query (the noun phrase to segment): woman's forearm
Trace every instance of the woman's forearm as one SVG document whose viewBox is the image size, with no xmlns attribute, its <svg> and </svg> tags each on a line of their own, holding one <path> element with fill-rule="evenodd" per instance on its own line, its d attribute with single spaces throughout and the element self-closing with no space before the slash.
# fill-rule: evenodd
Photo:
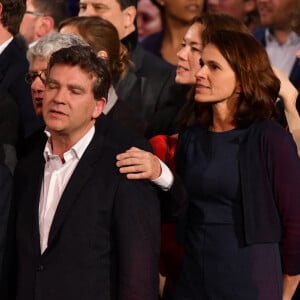
<svg viewBox="0 0 300 300">
<path fill-rule="evenodd" d="M 300 275 L 290 275 L 284 274 L 283 277 L 283 295 L 282 299 L 285 300 L 291 300 L 295 292 L 300 281 Z"/>
</svg>

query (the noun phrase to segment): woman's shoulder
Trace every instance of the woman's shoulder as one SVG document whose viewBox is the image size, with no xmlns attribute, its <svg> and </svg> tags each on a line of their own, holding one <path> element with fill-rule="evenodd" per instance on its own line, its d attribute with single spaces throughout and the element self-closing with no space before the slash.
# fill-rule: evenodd
<svg viewBox="0 0 300 300">
<path fill-rule="evenodd" d="M 287 129 L 283 127 L 275 121 L 269 120 L 263 120 L 265 121 L 256 122 L 250 126 L 247 134 L 248 138 L 248 141 L 253 143 L 256 139 L 261 145 L 267 146 L 266 147 L 271 150 L 276 148 L 276 151 L 282 149 L 286 149 L 291 146 L 296 149 L 296 146 L 292 136 Z"/>
<path fill-rule="evenodd" d="M 277 122 L 274 120 L 264 120 L 262 121 L 256 122 L 252 124 L 249 128 L 249 132 L 252 134 L 257 135 L 264 137 L 268 137 L 273 138 L 281 136 L 289 136 L 288 131 Z"/>
</svg>

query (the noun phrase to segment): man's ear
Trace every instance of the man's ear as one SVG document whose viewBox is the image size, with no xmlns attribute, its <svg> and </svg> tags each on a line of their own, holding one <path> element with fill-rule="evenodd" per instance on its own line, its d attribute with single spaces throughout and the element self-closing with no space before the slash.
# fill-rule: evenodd
<svg viewBox="0 0 300 300">
<path fill-rule="evenodd" d="M 102 98 L 98 100 L 98 99 L 95 101 L 96 103 L 92 117 L 94 119 L 98 118 L 100 116 L 104 109 L 106 102 L 106 100 L 103 96 Z"/>
<path fill-rule="evenodd" d="M 55 23 L 53 18 L 50 16 L 43 16 L 40 21 L 37 34 L 39 38 L 40 38 L 49 33 L 53 31 L 54 31 L 55 27 Z"/>
<path fill-rule="evenodd" d="M 134 26 L 134 22 L 136 17 L 137 11 L 135 7 L 134 6 L 130 6 L 126 8 L 123 11 L 124 25 L 126 29 L 130 28 L 130 27 Z"/>
</svg>

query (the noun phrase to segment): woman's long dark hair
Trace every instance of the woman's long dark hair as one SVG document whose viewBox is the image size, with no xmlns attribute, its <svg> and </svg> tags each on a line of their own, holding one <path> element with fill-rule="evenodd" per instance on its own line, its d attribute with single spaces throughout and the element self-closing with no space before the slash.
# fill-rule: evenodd
<svg viewBox="0 0 300 300">
<path fill-rule="evenodd" d="M 203 25 L 204 29 L 200 39 L 206 44 L 211 40 L 216 39 L 217 46 L 224 57 L 230 59 L 229 63 L 237 75 L 238 80 L 242 81 L 242 86 L 243 90 L 237 112 L 235 117 L 238 126 L 244 127 L 250 125 L 254 120 L 270 118 L 274 118 L 278 115 L 275 107 L 275 103 L 279 90 L 280 85 L 279 81 L 272 71 L 268 57 L 263 46 L 261 45 L 253 38 L 246 25 L 237 19 L 225 14 L 204 14 L 203 16 L 197 17 L 193 20 L 192 24 L 198 23 Z M 182 108 L 179 116 L 176 129 L 179 131 L 196 123 L 198 123 L 205 127 L 210 126 L 212 121 L 211 117 L 212 115 L 211 106 L 208 104 L 200 104 L 194 101 L 194 87 L 192 87 Z M 236 41 L 235 38 L 241 37 L 243 41 Z M 236 56 L 229 53 L 234 49 Z M 262 111 L 260 106 L 267 106 L 267 112 L 264 107 Z M 243 43 L 250 43 L 249 47 Z M 271 103 L 268 99 L 265 103 L 266 98 L 271 99 Z M 252 102 L 252 97 L 257 99 Z M 235 56 L 235 63 L 233 59 Z"/>
</svg>

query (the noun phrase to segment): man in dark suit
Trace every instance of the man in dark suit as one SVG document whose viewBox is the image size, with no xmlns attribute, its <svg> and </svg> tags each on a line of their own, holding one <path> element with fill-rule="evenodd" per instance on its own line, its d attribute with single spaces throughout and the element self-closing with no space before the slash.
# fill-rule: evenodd
<svg viewBox="0 0 300 300">
<path fill-rule="evenodd" d="M 293 29 L 294 15 L 298 8 L 298 0 L 284 0 L 273 2 L 274 1 L 258 0 L 257 1 L 258 10 L 262 27 L 254 31 L 254 36 L 264 44 L 269 55 L 271 63 L 289 75 L 292 83 L 298 88 L 300 88 L 300 69 L 299 60 L 296 59 L 296 53 L 300 46 L 300 36 Z"/>
<path fill-rule="evenodd" d="M 131 181 L 119 173 L 116 164 L 115 155 L 132 144 L 148 148 L 148 143 L 135 137 L 109 120 L 102 114 L 110 84 L 110 77 L 104 61 L 98 58 L 89 47 L 79 45 L 59 50 L 53 54 L 48 65 L 45 96 L 43 102 L 43 115 L 47 128 L 49 137 L 47 143 L 36 147 L 30 155 L 20 161 L 15 174 L 17 265 L 16 299 L 71 300 L 150 300 L 157 299 L 158 289 L 158 261 L 160 232 L 160 206 L 154 187 L 146 181 Z"/>
<path fill-rule="evenodd" d="M 7 240 L 7 227 L 9 216 L 9 212 L 11 203 L 12 189 L 12 177 L 7 167 L 1 164 L 0 165 L 0 296 L 2 300 L 3 298 L 2 289 L 7 279 L 4 264 L 5 266 L 5 251 Z"/>
<path fill-rule="evenodd" d="M 26 11 L 23 17 L 20 27 L 20 32 L 26 42 L 30 47 L 34 45 L 37 40 L 46 35 L 52 32 L 57 31 L 58 26 L 60 22 L 69 17 L 68 11 L 67 4 L 65 0 L 57 0 L 53 1 L 45 0 L 26 0 Z"/>
<path fill-rule="evenodd" d="M 80 0 L 80 7 L 79 16 L 88 16 L 97 15 L 111 22 L 117 28 L 121 42 L 128 48 L 131 54 L 131 59 L 133 63 L 124 79 L 119 80 L 116 86 L 116 90 L 119 97 L 124 101 L 130 105 L 137 115 L 145 119 L 148 123 L 148 127 L 146 136 L 150 137 L 159 134 L 169 134 L 174 133 L 174 120 L 184 100 L 184 94 L 180 87 L 175 85 L 175 73 L 172 67 L 160 59 L 145 50 L 138 42 L 138 34 L 136 24 L 137 0 Z"/>
<path fill-rule="evenodd" d="M 21 20 L 25 10 L 24 0 L 0 0 L 0 64 L 0 88 L 7 91 L 7 92 L 17 104 L 20 116 L 21 138 L 31 133 L 40 126 L 39 120 L 35 115 L 32 104 L 29 86 L 25 84 L 24 77 L 28 69 L 28 63 L 26 57 L 26 47 L 23 40 L 19 36 L 15 36 L 18 32 Z"/>
<path fill-rule="evenodd" d="M 300 59 L 296 57 L 296 53 L 300 46 L 300 35 L 294 31 L 292 27 L 294 18 L 292 17 L 297 10 L 299 0 L 287 0 L 275 1 L 257 0 L 258 11 L 259 11 L 261 23 L 263 27 L 256 29 L 253 33 L 256 39 L 260 41 L 266 48 L 272 65 L 285 72 L 295 87 L 299 90 L 300 88 Z M 298 97 L 297 106 L 298 111 L 300 114 L 300 97 Z"/>
</svg>

